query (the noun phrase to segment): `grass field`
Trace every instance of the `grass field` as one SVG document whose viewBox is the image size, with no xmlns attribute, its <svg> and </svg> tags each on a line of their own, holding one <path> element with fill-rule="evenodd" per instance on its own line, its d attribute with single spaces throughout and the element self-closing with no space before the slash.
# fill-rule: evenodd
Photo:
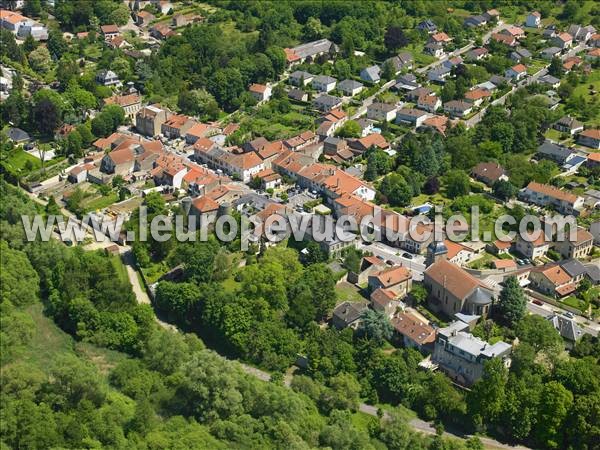
<svg viewBox="0 0 600 450">
<path fill-rule="evenodd" d="M 358 287 L 346 282 L 342 282 L 337 284 L 335 288 L 337 295 L 337 303 L 341 303 L 345 301 L 354 302 L 358 302 L 367 300 L 360 294 Z"/>
<path fill-rule="evenodd" d="M 18 172 L 25 170 L 27 165 L 29 166 L 28 171 L 36 170 L 41 168 L 41 161 L 37 158 L 28 153 L 24 149 L 19 149 L 10 153 L 10 155 L 5 161 L 9 169 L 12 169 Z"/>
<path fill-rule="evenodd" d="M 129 279 L 126 268 L 120 256 L 114 255 L 115 256 L 110 256 L 111 265 L 112 264 L 116 271 L 120 281 L 125 283 L 129 283 Z"/>
<path fill-rule="evenodd" d="M 49 318 L 44 315 L 42 303 L 36 303 L 25 310 L 31 317 L 35 325 L 34 332 L 30 343 L 27 347 L 27 351 L 22 355 L 21 360 L 35 366 L 44 371 L 53 366 L 57 358 L 64 355 L 77 355 L 96 365 L 101 372 L 106 374 L 108 370 L 128 357 L 120 352 L 100 348 L 88 343 L 75 341 L 71 336 L 64 332 Z"/>
<path fill-rule="evenodd" d="M 118 194 L 114 192 L 110 192 L 108 195 L 104 196 L 86 198 L 83 203 L 86 212 L 90 212 L 102 209 L 107 207 L 118 201 Z"/>
</svg>

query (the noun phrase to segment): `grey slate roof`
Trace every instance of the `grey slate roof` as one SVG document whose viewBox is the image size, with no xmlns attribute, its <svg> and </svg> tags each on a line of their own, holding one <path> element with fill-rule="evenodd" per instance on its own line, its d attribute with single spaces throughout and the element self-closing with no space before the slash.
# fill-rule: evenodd
<svg viewBox="0 0 600 450">
<path fill-rule="evenodd" d="M 335 50 L 335 46 L 332 42 L 326 39 L 319 40 L 303 44 L 293 48 L 294 53 L 300 57 L 304 58 L 318 54 L 332 51 L 332 49 Z"/>
<path fill-rule="evenodd" d="M 590 264 L 585 266 L 587 275 L 594 285 L 595 284 L 599 284 L 600 282 L 600 268 L 598 265 L 594 264 Z"/>
<path fill-rule="evenodd" d="M 583 123 L 572 117 L 568 116 L 564 116 L 555 123 L 556 125 L 560 125 L 564 127 L 566 127 L 572 130 L 578 128 L 583 127 Z"/>
<path fill-rule="evenodd" d="M 290 78 L 299 80 L 303 78 L 305 80 L 309 80 L 315 77 L 311 74 L 309 72 L 297 70 L 297 71 L 292 72 L 289 77 Z"/>
<path fill-rule="evenodd" d="M 560 79 L 557 78 L 551 75 L 548 74 L 543 76 L 538 79 L 539 82 L 548 84 L 553 85 L 560 83 Z"/>
<path fill-rule="evenodd" d="M 338 97 L 327 94 L 325 94 L 316 98 L 313 102 L 316 103 L 323 105 L 329 106 L 333 106 L 337 105 L 342 102 L 342 99 Z"/>
<path fill-rule="evenodd" d="M 23 130 L 19 128 L 14 127 L 9 129 L 7 134 L 9 139 L 13 141 L 14 142 L 23 142 L 28 141 L 31 139 L 29 134 Z"/>
<path fill-rule="evenodd" d="M 334 78 L 326 75 L 319 75 L 314 77 L 313 82 L 316 82 L 322 84 L 328 84 L 337 82 L 338 81 Z"/>
<path fill-rule="evenodd" d="M 568 148 L 554 143 L 549 141 L 544 141 L 544 143 L 539 146 L 537 150 L 537 153 L 544 156 L 564 162 L 573 154 L 572 150 Z"/>
<path fill-rule="evenodd" d="M 346 301 L 337 306 L 333 311 L 333 315 L 339 320 L 343 322 L 348 325 L 360 318 L 360 316 L 367 307 L 364 303 L 354 302 L 348 302 Z"/>
<path fill-rule="evenodd" d="M 378 81 L 380 78 L 380 70 L 379 66 L 375 65 L 374 65 L 361 70 L 360 75 L 361 79 L 368 81 Z"/>
<path fill-rule="evenodd" d="M 562 262 L 560 265 L 571 277 L 575 277 L 586 274 L 586 269 L 584 265 L 580 261 L 576 259 L 570 259 Z"/>
<path fill-rule="evenodd" d="M 581 330 L 577 324 L 575 320 L 562 315 L 553 315 L 548 318 L 556 330 L 560 333 L 562 337 L 573 342 L 578 340 L 583 334 Z"/>
<path fill-rule="evenodd" d="M 492 293 L 484 288 L 477 287 L 470 295 L 467 300 L 468 302 L 477 305 L 484 305 L 491 304 L 492 300 Z"/>
<path fill-rule="evenodd" d="M 351 91 L 358 88 L 363 87 L 363 84 L 355 80 L 347 79 L 345 79 L 337 85 L 338 89 L 344 91 Z"/>
</svg>

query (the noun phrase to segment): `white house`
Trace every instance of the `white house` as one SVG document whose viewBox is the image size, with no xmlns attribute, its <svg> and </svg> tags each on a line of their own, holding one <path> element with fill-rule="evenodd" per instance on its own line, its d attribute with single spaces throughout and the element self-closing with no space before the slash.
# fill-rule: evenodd
<svg viewBox="0 0 600 450">
<path fill-rule="evenodd" d="M 319 75 L 314 77 L 312 81 L 312 87 L 316 90 L 320 92 L 325 92 L 327 93 L 335 89 L 337 81 L 335 78 L 329 76 L 323 75 Z"/>
<path fill-rule="evenodd" d="M 338 90 L 342 92 L 345 96 L 352 96 L 356 95 L 362 91 L 364 87 L 363 84 L 357 81 L 348 79 L 341 81 L 337 86 Z"/>
<path fill-rule="evenodd" d="M 527 69 L 525 65 L 521 64 L 518 64 L 510 68 L 505 71 L 505 75 L 506 77 L 514 80 L 517 81 L 521 79 L 526 76 L 527 72 Z"/>
<path fill-rule="evenodd" d="M 107 69 L 99 71 L 96 77 L 97 82 L 105 86 L 120 86 L 121 82 L 119 78 L 116 73 L 111 70 L 105 70 Z"/>
<path fill-rule="evenodd" d="M 255 83 L 249 86 L 249 91 L 251 94 L 257 101 L 259 103 L 266 101 L 271 97 L 271 88 L 267 85 L 259 84 Z"/>
<path fill-rule="evenodd" d="M 367 107 L 367 118 L 373 120 L 380 122 L 388 122 L 393 120 L 396 116 L 397 107 L 393 104 L 383 103 L 377 102 L 373 103 Z"/>
</svg>

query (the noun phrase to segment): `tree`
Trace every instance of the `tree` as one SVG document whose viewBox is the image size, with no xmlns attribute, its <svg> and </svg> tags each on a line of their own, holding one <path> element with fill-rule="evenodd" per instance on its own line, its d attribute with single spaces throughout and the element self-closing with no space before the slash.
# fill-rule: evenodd
<svg viewBox="0 0 600 450">
<path fill-rule="evenodd" d="M 440 187 L 440 183 L 438 178 L 434 176 L 427 179 L 427 180 L 423 187 L 423 192 L 428 195 L 432 195 L 437 193 L 438 192 L 439 192 Z"/>
<path fill-rule="evenodd" d="M 46 74 L 50 70 L 51 64 L 51 58 L 50 54 L 48 50 L 45 46 L 40 46 L 30 53 L 28 59 L 30 65 L 33 70 L 42 74 Z"/>
<path fill-rule="evenodd" d="M 129 10 L 125 4 L 121 3 L 110 13 L 109 18 L 110 22 L 120 26 L 126 25 L 129 19 Z"/>
<path fill-rule="evenodd" d="M 565 432 L 564 425 L 565 421 L 573 403 L 573 394 L 557 381 L 550 381 L 544 387 L 540 396 L 539 415 L 534 431 L 535 438 L 539 445 L 546 448 L 563 448 L 563 441 Z"/>
<path fill-rule="evenodd" d="M 23 306 L 34 303 L 38 299 L 39 291 L 39 278 L 25 254 L 21 251 L 10 249 L 5 241 L 0 241 L 0 252 L 1 264 L 4 269 L 0 271 L 0 303 L 10 302 L 18 306 Z"/>
<path fill-rule="evenodd" d="M 428 293 L 425 287 L 421 284 L 415 284 L 412 289 L 410 293 L 410 297 L 413 298 L 416 304 L 423 304 L 426 300 L 428 296 Z"/>
<path fill-rule="evenodd" d="M 82 124 L 75 127 L 82 139 L 82 148 L 87 148 L 90 146 L 94 139 L 94 137 L 91 132 L 88 124 Z"/>
<path fill-rule="evenodd" d="M 469 178 L 466 173 L 462 170 L 453 170 L 448 172 L 445 178 L 447 193 L 448 197 L 453 198 L 460 196 L 467 195 L 470 191 L 470 183 Z"/>
<path fill-rule="evenodd" d="M 562 61 L 559 57 L 555 56 L 556 57 L 553 57 L 550 64 L 548 68 L 548 73 L 553 76 L 560 79 L 564 73 L 563 65 Z"/>
<path fill-rule="evenodd" d="M 97 137 L 105 137 L 109 135 L 112 131 L 112 121 L 107 115 L 100 114 L 93 119 L 92 118 L 91 125 L 91 130 L 93 134 Z"/>
<path fill-rule="evenodd" d="M 516 277 L 512 276 L 506 279 L 499 297 L 499 301 L 497 305 L 499 315 L 503 321 L 512 327 L 523 318 L 526 312 L 526 306 L 527 302 L 523 290 L 520 286 Z"/>
<path fill-rule="evenodd" d="M 357 411 L 359 406 L 361 386 L 353 375 L 346 373 L 341 373 L 329 379 L 329 390 L 324 391 L 320 400 L 325 405 L 327 409 L 346 410 Z"/>
<path fill-rule="evenodd" d="M 214 120 L 218 118 L 219 110 L 218 105 L 214 97 L 204 89 L 196 89 L 189 91 L 180 93 L 178 100 L 178 105 L 184 114 L 196 115 L 205 120 Z"/>
<path fill-rule="evenodd" d="M 344 138 L 357 138 L 361 136 L 362 131 L 360 125 L 356 121 L 352 120 L 348 120 L 345 124 L 336 131 L 336 136 Z"/>
<path fill-rule="evenodd" d="M 77 158 L 83 156 L 82 153 L 83 141 L 81 136 L 77 130 L 72 130 L 69 134 L 66 139 L 66 147 L 68 155 L 72 154 Z"/>
<path fill-rule="evenodd" d="M 508 200 L 516 196 L 518 190 L 511 182 L 504 180 L 499 180 L 494 183 L 493 187 L 493 191 L 494 195 L 503 200 Z"/>
<path fill-rule="evenodd" d="M 360 251 L 352 247 L 350 247 L 347 251 L 344 258 L 344 266 L 346 269 L 355 273 L 360 273 L 361 255 Z"/>
<path fill-rule="evenodd" d="M 27 121 L 28 113 L 28 106 L 20 92 L 13 89 L 8 97 L 3 103 L 1 113 L 3 121 L 7 123 L 10 121 L 14 126 L 20 126 Z"/>
<path fill-rule="evenodd" d="M 541 316 L 535 315 L 527 315 L 520 320 L 515 329 L 516 336 L 523 342 L 530 344 L 536 351 L 556 352 L 558 349 L 562 349 L 564 345 L 562 338 L 550 322 Z"/>
<path fill-rule="evenodd" d="M 475 383 L 471 391 L 467 396 L 467 410 L 475 425 L 480 426 L 485 423 L 494 424 L 499 418 L 502 411 L 505 394 L 505 390 L 508 378 L 508 372 L 501 358 L 494 358 L 484 363 L 484 368 L 482 377 Z"/>
<path fill-rule="evenodd" d="M 239 105 L 239 97 L 245 90 L 243 81 L 239 70 L 234 68 L 218 69 L 210 80 L 208 87 L 209 91 L 226 111 L 231 111 Z"/>
<path fill-rule="evenodd" d="M 31 17 L 39 17 L 42 11 L 41 0 L 25 0 L 22 10 L 24 15 Z"/>
<path fill-rule="evenodd" d="M 44 99 L 34 105 L 33 116 L 36 122 L 39 131 L 47 136 L 52 136 L 54 132 L 60 125 L 62 121 L 60 113 L 57 109 L 56 105 L 51 100 Z"/>
<path fill-rule="evenodd" d="M 384 44 L 386 48 L 389 52 L 394 52 L 400 48 L 407 46 L 409 42 L 409 40 L 405 34 L 401 27 L 395 26 L 390 26 L 386 31 L 384 37 Z"/>
<path fill-rule="evenodd" d="M 452 80 L 447 80 L 444 84 L 444 85 L 441 92 L 441 100 L 445 103 L 456 98 L 456 85 L 454 81 Z"/>
<path fill-rule="evenodd" d="M 382 70 L 381 77 L 385 80 L 389 80 L 393 79 L 396 75 L 396 69 L 394 65 L 391 60 L 386 60 L 382 66 Z"/>
<path fill-rule="evenodd" d="M 69 46 L 62 34 L 59 30 L 50 29 L 48 37 L 47 47 L 50 54 L 53 58 L 60 59 L 64 54 L 68 52 Z"/>
<path fill-rule="evenodd" d="M 23 50 L 25 53 L 29 53 L 36 49 L 38 44 L 37 43 L 31 34 L 28 34 L 23 43 Z"/>
<path fill-rule="evenodd" d="M 380 311 L 375 311 L 367 308 L 361 315 L 361 321 L 360 330 L 367 338 L 372 339 L 376 342 L 382 344 L 384 340 L 391 338 L 393 332 L 393 328 L 386 314 Z"/>
<path fill-rule="evenodd" d="M 197 309 L 197 303 L 200 299 L 201 293 L 198 287 L 192 283 L 176 283 L 168 281 L 160 281 L 156 289 L 156 304 L 158 308 L 167 313 L 169 317 L 179 323 L 190 325 L 196 321 L 199 317 L 199 312 Z"/>
<path fill-rule="evenodd" d="M 377 149 L 367 150 L 367 167 L 365 173 L 365 179 L 368 181 L 373 181 L 381 175 L 388 173 L 391 169 L 391 162 L 389 157 L 383 150 Z"/>
<path fill-rule="evenodd" d="M 394 206 L 407 206 L 410 202 L 413 194 L 411 188 L 403 176 L 397 173 L 391 173 L 383 179 L 380 185 L 380 192 L 385 195 L 390 204 Z"/>
</svg>

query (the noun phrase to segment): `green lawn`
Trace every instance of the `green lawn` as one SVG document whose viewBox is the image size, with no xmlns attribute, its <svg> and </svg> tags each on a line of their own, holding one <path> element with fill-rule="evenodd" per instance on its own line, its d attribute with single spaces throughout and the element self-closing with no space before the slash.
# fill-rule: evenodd
<svg viewBox="0 0 600 450">
<path fill-rule="evenodd" d="M 109 369 L 128 357 L 124 354 L 114 351 L 97 347 L 88 343 L 75 341 L 71 336 L 64 332 L 49 318 L 44 315 L 42 303 L 37 303 L 30 306 L 25 310 L 31 317 L 35 325 L 32 338 L 20 360 L 33 365 L 44 371 L 51 367 L 59 356 L 71 354 L 75 354 L 95 364 L 103 374 L 107 374 Z"/>
<path fill-rule="evenodd" d="M 120 256 L 115 255 L 109 257 L 110 260 L 121 282 L 129 283 L 129 279 L 126 268 Z"/>
<path fill-rule="evenodd" d="M 359 288 L 349 283 L 342 282 L 336 285 L 337 303 L 341 303 L 345 301 L 354 302 L 365 301 L 366 299 L 359 293 Z"/>
<path fill-rule="evenodd" d="M 541 60 L 537 59 L 532 59 L 527 65 L 527 73 L 528 75 L 532 75 L 536 73 L 548 65 L 548 62 L 546 61 Z"/>
<path fill-rule="evenodd" d="M 84 207 L 86 212 L 90 212 L 102 209 L 107 207 L 118 201 L 118 194 L 115 192 L 111 192 L 105 196 L 95 197 L 91 197 L 88 199 L 84 200 Z"/>
<path fill-rule="evenodd" d="M 95 60 L 99 59 L 102 55 L 102 50 L 103 52 L 102 46 L 99 44 L 90 44 L 92 45 L 87 45 L 84 50 L 84 56 L 88 59 Z"/>
<path fill-rule="evenodd" d="M 580 84 L 576 86 L 573 92 L 573 96 L 582 96 L 586 101 L 597 100 L 597 93 L 600 89 L 600 70 L 594 69 L 591 73 L 587 78 L 585 82 Z M 600 126 L 600 113 L 585 124 L 587 125 Z"/>
<path fill-rule="evenodd" d="M 29 166 L 28 171 L 36 170 L 41 168 L 41 160 L 21 149 L 11 152 L 9 157 L 5 161 L 8 168 L 19 172 L 25 169 L 27 164 Z"/>
<path fill-rule="evenodd" d="M 489 268 L 489 264 L 494 260 L 496 259 L 496 256 L 488 253 L 485 253 L 482 257 L 477 259 L 473 261 L 468 264 L 468 267 L 475 269 L 484 269 Z"/>
</svg>

